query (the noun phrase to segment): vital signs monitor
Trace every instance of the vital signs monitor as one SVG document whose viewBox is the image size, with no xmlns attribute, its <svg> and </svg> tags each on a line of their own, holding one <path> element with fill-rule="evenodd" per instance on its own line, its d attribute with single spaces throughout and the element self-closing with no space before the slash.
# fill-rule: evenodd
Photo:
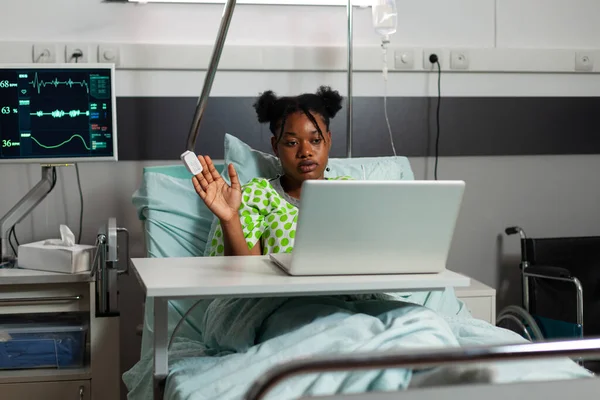
<svg viewBox="0 0 600 400">
<path fill-rule="evenodd" d="M 116 100 L 114 82 L 114 66 L 107 64 L 34 64 L 26 65 L 6 64 L 0 66 L 0 163 L 34 163 L 47 164 L 76 163 L 90 161 L 114 161 L 118 160 L 116 122 Z"/>
</svg>

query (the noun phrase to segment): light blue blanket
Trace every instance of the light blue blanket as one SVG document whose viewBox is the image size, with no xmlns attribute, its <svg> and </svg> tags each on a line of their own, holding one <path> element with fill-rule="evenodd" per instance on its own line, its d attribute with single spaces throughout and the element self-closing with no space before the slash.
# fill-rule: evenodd
<svg viewBox="0 0 600 400">
<path fill-rule="evenodd" d="M 177 339 L 170 354 L 170 374 L 165 391 L 165 400 L 227 400 L 240 399 L 252 382 L 267 370 L 283 362 L 306 356 L 379 351 L 426 349 L 480 344 L 523 343 L 521 336 L 467 316 L 445 316 L 426 307 L 398 300 L 363 300 L 339 297 L 325 297 L 213 300 L 204 309 L 201 320 L 202 342 L 188 338 Z M 326 373 L 296 377 L 277 387 L 267 398 L 284 400 L 309 395 L 403 389 L 409 385 L 414 372 L 404 368 L 382 371 Z M 591 376 L 588 372 L 569 360 L 562 359 L 552 361 L 495 364 L 496 381 L 501 382 L 535 379 L 556 379 Z M 131 400 L 151 399 L 152 382 L 152 354 L 146 354 L 139 363 L 123 375 Z"/>
</svg>

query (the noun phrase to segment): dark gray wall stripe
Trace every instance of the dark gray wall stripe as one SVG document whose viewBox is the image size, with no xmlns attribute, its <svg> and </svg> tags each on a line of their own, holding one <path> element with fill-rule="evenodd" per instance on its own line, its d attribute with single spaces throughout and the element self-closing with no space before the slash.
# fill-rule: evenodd
<svg viewBox="0 0 600 400">
<path fill-rule="evenodd" d="M 566 154 L 600 154 L 600 97 L 556 97 L 480 98 L 451 97 L 442 99 L 440 117 L 441 127 L 440 156 L 549 155 Z M 118 104 L 119 159 L 124 160 L 176 160 L 185 149 L 187 136 L 197 99 L 189 97 L 119 97 Z M 210 99 L 202 124 L 196 151 L 217 158 L 223 158 L 223 138 L 225 133 L 233 134 L 258 150 L 270 151 L 270 133 L 267 126 L 258 123 L 252 105 L 255 98 L 233 97 L 215 97 Z M 437 98 L 397 97 L 388 99 L 388 113 L 398 155 L 414 156 L 434 155 Z M 354 129 L 354 157 L 392 155 L 387 126 L 384 118 L 382 97 L 355 98 Z M 332 156 L 342 158 L 345 154 L 345 108 L 332 122 L 333 145 Z"/>
</svg>

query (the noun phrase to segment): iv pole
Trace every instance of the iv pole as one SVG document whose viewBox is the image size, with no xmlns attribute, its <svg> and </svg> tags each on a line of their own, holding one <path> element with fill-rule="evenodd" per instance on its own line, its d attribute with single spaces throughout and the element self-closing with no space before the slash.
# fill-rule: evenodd
<svg viewBox="0 0 600 400">
<path fill-rule="evenodd" d="M 197 104 L 187 140 L 187 150 L 193 152 L 199 132 L 201 121 L 205 111 L 220 59 L 236 3 L 236 0 L 227 0 L 224 9 L 219 29 L 207 72 L 205 78 L 203 88 Z M 353 119 L 352 92 L 352 71 L 353 65 L 352 61 L 353 51 L 353 13 L 352 0 L 348 0 L 347 7 L 348 27 L 347 70 L 348 99 L 347 122 L 347 157 L 351 159 L 352 153 L 352 123 Z"/>
<path fill-rule="evenodd" d="M 203 87 L 195 112 L 188 136 L 187 147 L 187 151 L 194 151 L 201 121 L 208 102 L 208 98 L 212 87 L 224 45 L 237 0 L 228 0 L 224 8 L 221 22 L 215 43 L 207 72 L 205 78 Z"/>
<path fill-rule="evenodd" d="M 353 73 L 352 75 L 353 67 L 353 13 L 352 0 L 348 0 L 347 7 L 347 82 L 347 88 L 348 92 L 347 99 L 347 141 L 346 146 L 347 158 L 352 158 L 353 116 Z"/>
</svg>

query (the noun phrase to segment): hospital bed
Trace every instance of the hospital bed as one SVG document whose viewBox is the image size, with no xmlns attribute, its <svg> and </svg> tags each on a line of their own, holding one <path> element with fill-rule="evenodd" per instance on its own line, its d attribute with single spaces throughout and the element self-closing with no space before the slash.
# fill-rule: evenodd
<svg viewBox="0 0 600 400">
<path fill-rule="evenodd" d="M 194 395 L 226 383 L 233 369 L 241 378 L 237 388 L 243 392 L 255 380 L 261 378 L 268 368 L 304 356 L 317 363 L 325 353 L 337 358 L 341 354 L 328 352 L 322 341 L 314 335 L 303 335 L 299 340 L 318 346 L 313 353 L 298 345 L 292 355 L 279 355 L 273 339 L 247 349 L 269 348 L 268 362 L 249 375 L 239 364 L 220 368 L 216 359 L 233 356 L 227 350 L 218 356 L 203 347 L 208 340 L 206 331 L 215 328 L 203 323 L 214 303 L 207 299 L 234 297 L 273 297 L 351 293 L 369 291 L 401 291 L 398 298 L 407 302 L 422 305 L 447 319 L 458 334 L 461 347 L 469 349 L 473 345 L 500 345 L 508 343 L 527 343 L 520 336 L 471 318 L 451 288 L 467 285 L 469 279 L 454 273 L 427 278 L 410 276 L 395 280 L 374 277 L 369 281 L 350 277 L 336 281 L 286 276 L 262 257 L 233 259 L 220 257 L 202 257 L 214 220 L 212 214 L 203 206 L 190 183 L 190 176 L 183 166 L 146 167 L 142 186 L 134 196 L 134 203 L 144 224 L 148 258 L 132 259 L 132 269 L 142 283 L 147 295 L 141 362 L 124 376 L 134 400 L 152 393 L 152 385 L 156 383 L 156 398 L 176 399 Z M 514 391 L 523 389 L 522 379 L 550 381 L 572 379 L 567 385 L 589 385 L 586 371 L 573 362 L 565 363 L 559 360 L 546 363 L 540 362 L 531 364 L 509 363 L 501 366 L 500 377 L 503 385 L 517 381 Z M 408 160 L 401 157 L 331 159 L 331 174 L 344 174 L 360 179 L 414 179 Z M 225 160 L 238 166 L 240 179 L 245 182 L 258 175 L 268 175 L 273 167 L 271 156 L 252 149 L 234 136 L 225 135 Z M 356 334 L 364 334 L 362 327 L 342 321 L 350 331 L 334 334 L 333 345 L 349 340 Z M 368 349 L 367 357 L 379 357 L 381 348 Z M 423 348 L 422 344 L 412 343 L 407 348 L 411 350 Z M 523 354 L 513 352 L 515 347 L 504 347 L 515 357 Z M 285 334 L 288 348 L 295 339 Z M 240 362 L 256 362 L 256 355 Z M 207 374 L 210 369 L 224 372 L 214 375 Z M 491 392 L 500 385 L 485 385 Z M 434 343 L 443 355 L 442 343 Z M 217 163 L 217 169 L 223 172 L 223 163 Z M 451 349 L 455 349 L 455 343 L 449 343 Z M 203 380 L 195 385 L 196 378 Z"/>
<path fill-rule="evenodd" d="M 539 398 L 557 398 L 555 393 L 577 393 L 579 397 L 590 398 L 600 392 L 600 381 L 567 357 L 597 356 L 600 343 L 596 340 L 561 343 L 529 344 L 518 335 L 471 318 L 451 288 L 468 284 L 468 279 L 451 271 L 439 275 L 391 277 L 338 277 L 325 283 L 314 277 L 286 277 L 263 257 L 241 258 L 201 258 L 216 221 L 200 202 L 190 183 L 190 174 L 181 166 L 145 168 L 143 185 L 132 198 L 145 228 L 148 258 L 132 260 L 132 267 L 147 294 L 140 362 L 123 375 L 131 400 L 150 398 L 161 399 L 213 399 L 262 398 L 275 381 L 283 377 L 277 370 L 289 373 L 341 370 L 387 367 L 385 372 L 334 375 L 325 373 L 278 386 L 273 398 L 282 399 L 316 395 L 331 399 L 370 398 L 391 398 L 396 395 L 369 393 L 357 397 L 351 392 L 406 389 L 414 376 L 413 369 L 464 361 L 493 362 L 500 378 L 480 387 L 502 397 L 509 386 L 517 399 L 527 392 Z M 408 160 L 402 157 L 351 158 L 351 102 L 348 115 L 348 159 L 330 159 L 331 174 L 352 176 L 358 179 L 414 179 Z M 301 315 L 304 310 L 343 309 L 348 303 L 327 295 L 381 292 L 402 292 L 393 298 L 406 306 L 382 311 L 378 318 L 359 312 L 350 316 L 342 312 L 323 315 L 304 325 L 285 318 L 291 315 Z M 272 157 L 250 149 L 234 137 L 227 134 L 225 164 L 234 163 L 242 184 L 257 176 L 272 176 L 276 163 Z M 208 98 L 236 0 L 228 0 L 188 141 L 188 150 L 193 151 L 200 123 Z M 349 103 L 352 99 L 351 82 L 351 7 L 349 1 Z M 439 396 L 456 395 L 456 387 L 431 389 Z M 313 309 L 306 300 L 316 296 L 326 302 Z M 418 396 L 428 391 L 405 391 L 401 396 Z M 402 347 L 394 348 L 394 338 L 402 337 Z M 369 346 L 356 345 L 367 336 Z M 418 349 L 437 349 L 428 355 Z M 534 358 L 528 364 L 513 360 Z M 559 379 L 565 382 L 554 390 Z M 481 351 L 473 346 L 478 344 L 484 346 Z"/>
<path fill-rule="evenodd" d="M 209 341 L 207 331 L 215 328 L 205 323 L 215 299 L 257 297 L 311 296 L 374 291 L 396 291 L 399 300 L 424 306 L 447 320 L 459 337 L 459 343 L 466 356 L 472 355 L 472 346 L 485 345 L 494 362 L 498 345 L 528 343 L 518 335 L 472 318 L 451 288 L 468 285 L 469 278 L 450 272 L 442 276 L 390 278 L 373 277 L 369 280 L 353 277 L 324 281 L 318 278 L 288 277 L 262 257 L 237 258 L 203 257 L 206 242 L 214 225 L 214 218 L 201 203 L 190 184 L 189 174 L 183 166 L 146 167 L 142 186 L 134 196 L 134 203 L 144 224 L 148 258 L 132 259 L 132 268 L 146 291 L 147 296 L 142 344 L 142 360 L 123 377 L 131 391 L 131 400 L 146 398 L 155 384 L 155 398 L 175 399 L 190 398 L 221 385 L 227 385 L 233 370 L 240 378 L 236 388 L 241 394 L 256 380 L 269 376 L 268 367 L 285 367 L 285 362 L 307 357 L 307 362 L 321 363 L 324 355 L 331 357 L 331 362 L 345 355 L 342 347 L 340 352 L 330 352 L 315 335 L 304 335 L 297 339 L 317 346 L 313 352 L 299 346 L 294 348 L 293 354 L 279 354 L 273 343 L 282 339 L 290 349 L 295 338 L 288 335 L 245 348 L 251 352 L 258 348 L 269 348 L 267 363 L 258 363 L 257 353 L 238 363 L 257 363 L 256 371 L 248 374 L 241 365 L 230 365 L 224 368 L 217 359 L 242 355 L 243 351 L 226 351 L 216 355 L 203 346 Z M 513 385 L 517 392 L 538 384 L 536 380 L 547 382 L 569 379 L 568 384 L 580 390 L 593 384 L 598 392 L 600 380 L 586 378 L 592 375 L 575 363 L 553 359 L 525 364 L 518 362 L 500 363 L 500 380 L 491 385 L 479 385 L 480 389 L 498 393 L 497 387 Z M 414 179 L 408 160 L 401 157 L 331 159 L 331 174 L 341 173 L 360 179 Z M 241 181 L 248 181 L 252 176 L 270 174 L 272 157 L 252 149 L 233 136 L 225 135 L 225 159 L 238 166 Z M 334 346 L 365 333 L 361 326 L 352 325 L 344 319 L 350 332 L 334 333 Z M 372 347 L 365 355 L 359 354 L 358 362 L 369 359 L 373 368 L 382 348 Z M 522 347 L 502 347 L 507 360 L 523 356 Z M 446 355 L 443 345 L 447 343 L 451 350 L 456 350 L 455 342 L 434 343 L 438 359 Z M 580 341 L 574 343 L 588 350 L 600 343 Z M 407 345 L 407 350 L 430 349 L 417 342 Z M 353 371 L 353 359 L 343 359 L 343 366 Z M 581 353 L 576 352 L 558 353 L 579 358 Z M 407 360 L 401 357 L 392 360 L 405 366 Z M 402 393 L 426 393 L 429 388 Z M 223 163 L 217 163 L 217 170 L 223 171 Z M 418 318 L 427 319 L 426 314 L 418 314 Z M 528 357 L 544 355 L 538 351 Z M 424 354 L 419 352 L 418 359 L 424 358 Z M 212 332 L 213 338 L 221 334 Z M 384 354 L 400 356 L 393 352 Z"/>
</svg>

